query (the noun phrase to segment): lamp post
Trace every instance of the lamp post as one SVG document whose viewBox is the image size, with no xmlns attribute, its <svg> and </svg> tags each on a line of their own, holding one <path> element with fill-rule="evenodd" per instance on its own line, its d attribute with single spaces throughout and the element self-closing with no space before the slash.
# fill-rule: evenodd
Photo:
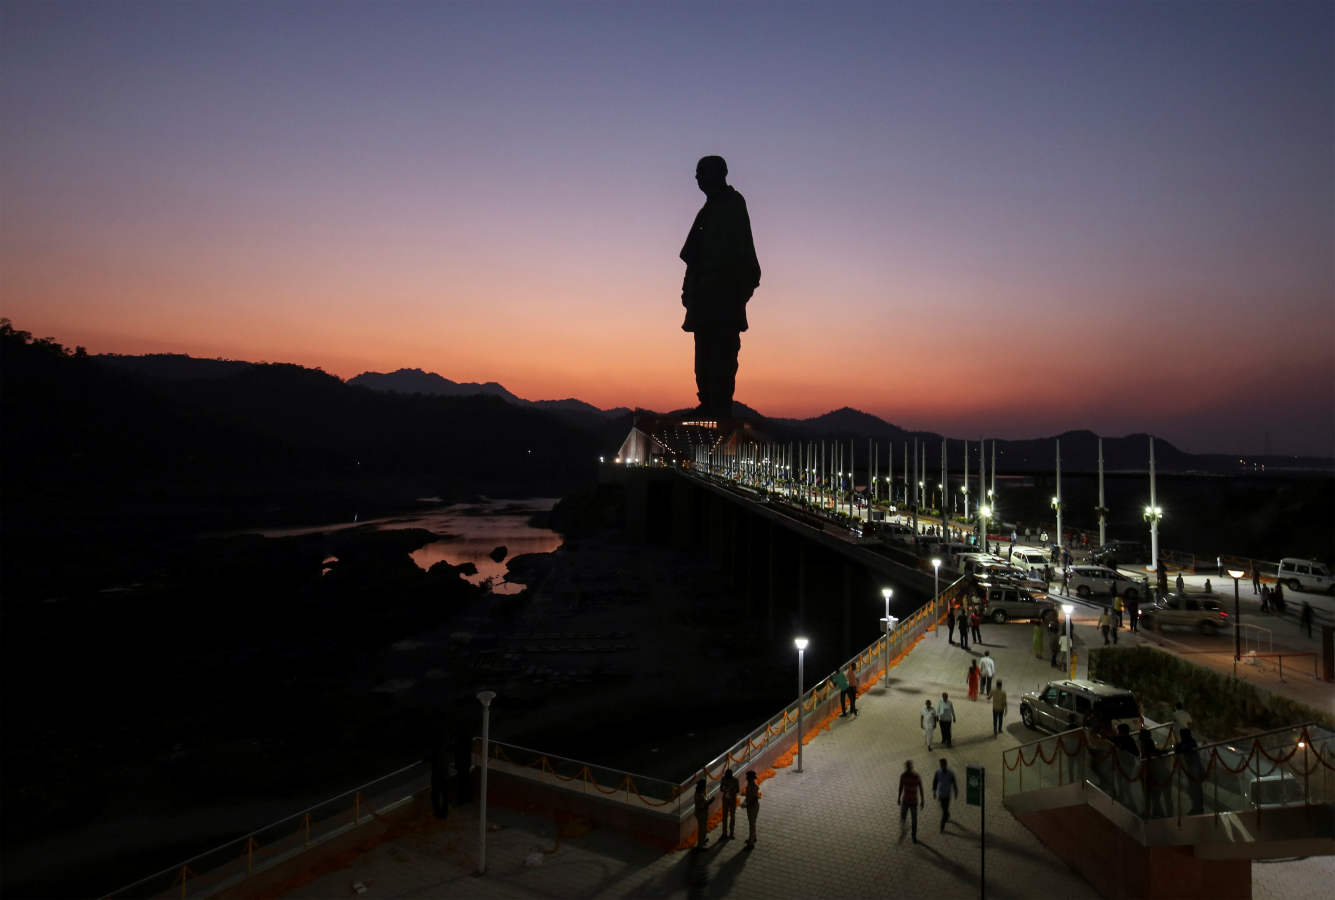
<svg viewBox="0 0 1335 900">
<path fill-rule="evenodd" d="M 1149 569 L 1157 574 L 1159 566 L 1158 537 L 1158 524 L 1163 516 L 1163 511 L 1160 506 L 1151 504 L 1144 508 L 1143 518 L 1150 525 L 1151 541 L 1151 557 Z"/>
<path fill-rule="evenodd" d="M 987 552 L 987 522 L 991 516 L 992 510 L 989 505 L 982 505 L 979 511 L 980 515 L 981 531 L 980 540 L 983 546 L 983 552 Z"/>
<path fill-rule="evenodd" d="M 478 874 L 486 874 L 486 825 L 489 745 L 489 705 L 496 696 L 496 691 L 484 690 L 476 695 L 483 708 L 482 747 L 482 756 L 480 778 L 479 851 Z"/>
<path fill-rule="evenodd" d="M 798 688 L 797 711 L 797 763 L 796 772 L 802 773 L 802 697 L 804 688 L 803 667 L 804 651 L 808 645 L 808 639 L 804 637 L 798 637 L 794 639 L 794 644 L 798 652 Z"/>
<path fill-rule="evenodd" d="M 1244 570 L 1230 569 L 1226 573 L 1234 580 L 1235 588 L 1235 606 L 1234 619 L 1235 641 L 1235 676 L 1236 674 L 1236 667 L 1240 659 L 1241 652 L 1240 647 L 1240 612 L 1239 589 L 1239 580 L 1246 574 Z"/>
<path fill-rule="evenodd" d="M 1072 629 L 1071 616 L 1074 609 L 1074 605 L 1070 603 L 1062 604 L 1062 609 L 1066 616 L 1067 657 L 1066 662 L 1069 674 L 1071 655 L 1073 650 Z M 1074 677 L 1074 673 L 1070 673 L 1068 677 Z"/>
<path fill-rule="evenodd" d="M 934 597 L 936 605 L 936 610 L 939 615 L 939 603 L 940 599 L 939 580 L 939 568 L 942 562 L 940 558 L 933 558 L 931 561 L 934 571 Z M 940 633 L 939 628 L 936 629 L 938 638 Z"/>
<path fill-rule="evenodd" d="M 885 602 L 885 654 L 884 661 L 885 665 L 884 684 L 888 689 L 888 677 L 890 645 L 890 641 L 892 622 L 890 615 L 890 600 L 893 593 L 893 589 L 886 587 L 881 592 Z"/>
</svg>

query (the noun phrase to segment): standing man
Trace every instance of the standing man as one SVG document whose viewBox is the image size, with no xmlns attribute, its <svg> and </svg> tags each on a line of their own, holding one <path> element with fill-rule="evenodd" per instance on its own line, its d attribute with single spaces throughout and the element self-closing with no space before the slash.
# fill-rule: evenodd
<svg viewBox="0 0 1335 900">
<path fill-rule="evenodd" d="M 990 697 L 992 692 L 992 687 L 993 677 L 995 673 L 995 661 L 990 655 L 990 650 L 985 652 L 983 656 L 979 661 L 979 666 L 981 678 L 980 687 L 985 694 Z"/>
<path fill-rule="evenodd" d="M 695 850 L 704 850 L 708 844 L 708 823 L 710 802 L 707 795 L 707 784 L 705 779 L 701 778 L 697 782 L 694 795 L 694 813 L 697 823 L 697 840 L 695 846 Z"/>
<path fill-rule="evenodd" d="M 756 823 L 757 819 L 760 793 L 758 787 L 757 776 L 754 770 L 748 770 L 746 774 L 747 783 L 745 790 L 743 805 L 746 811 L 748 822 L 748 838 L 745 844 L 745 850 L 752 850 L 756 842 Z"/>
<path fill-rule="evenodd" d="M 840 717 L 847 717 L 849 713 L 848 706 L 848 682 L 842 672 L 836 670 L 830 678 L 830 681 L 833 685 L 840 693 L 841 710 Z"/>
<path fill-rule="evenodd" d="M 1251 579 L 1253 587 L 1253 591 L 1254 595 L 1260 593 L 1260 580 L 1259 571 L 1254 564 L 1251 571 Z"/>
<path fill-rule="evenodd" d="M 726 183 L 727 165 L 720 155 L 700 158 L 696 171 L 696 182 L 707 199 L 694 221 L 679 257 L 687 264 L 681 301 L 687 310 L 682 329 L 695 334 L 695 370 L 700 413 L 722 420 L 731 416 L 741 332 L 748 330 L 745 307 L 760 281 L 761 272 L 756 256 L 746 204 L 742 195 Z"/>
<path fill-rule="evenodd" d="M 992 694 L 994 739 L 1001 733 L 1004 717 L 1008 709 L 1007 700 L 1007 695 L 1002 686 L 1002 680 L 998 679 L 996 683 L 996 689 Z"/>
<path fill-rule="evenodd" d="M 938 771 L 934 774 L 932 787 L 934 795 L 940 803 L 942 811 L 939 831 L 944 833 L 944 827 L 949 818 L 950 799 L 958 796 L 958 786 L 954 774 L 948 767 L 946 758 L 941 758 Z"/>
<path fill-rule="evenodd" d="M 737 800 L 740 789 L 739 783 L 731 769 L 727 769 L 720 782 L 720 795 L 722 811 L 721 834 L 720 839 L 730 839 L 735 837 L 735 819 Z"/>
<path fill-rule="evenodd" d="M 1138 632 L 1139 604 L 1139 594 L 1129 598 L 1127 602 L 1127 611 L 1129 619 L 1129 629 L 1133 632 Z"/>
<path fill-rule="evenodd" d="M 955 605 L 952 601 L 949 608 L 947 617 L 948 631 L 948 640 L 950 644 L 954 645 L 954 634 L 956 623 Z"/>
<path fill-rule="evenodd" d="M 912 838 L 914 844 L 918 843 L 916 832 L 918 821 L 918 810 L 925 806 L 925 797 L 923 793 L 921 779 L 914 770 L 911 761 L 906 761 L 905 770 L 901 775 L 898 792 L 898 799 L 901 809 L 901 830 L 900 837 L 902 841 L 905 820 L 911 813 L 912 821 Z"/>
<path fill-rule="evenodd" d="M 942 740 L 947 748 L 953 747 L 952 738 L 952 727 L 955 720 L 955 711 L 953 705 L 948 698 L 948 693 L 942 692 L 942 700 L 938 703 L 936 711 L 942 734 Z"/>
<path fill-rule="evenodd" d="M 847 669 L 846 679 L 847 683 L 845 691 L 849 701 L 849 711 L 854 716 L 858 716 L 858 711 L 856 705 L 856 700 L 858 689 L 858 681 L 854 665 L 850 664 Z"/>
</svg>

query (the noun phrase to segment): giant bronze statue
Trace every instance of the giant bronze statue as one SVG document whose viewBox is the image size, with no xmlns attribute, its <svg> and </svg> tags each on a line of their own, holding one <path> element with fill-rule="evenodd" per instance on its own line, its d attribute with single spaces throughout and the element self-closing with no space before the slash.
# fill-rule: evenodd
<svg viewBox="0 0 1335 900">
<path fill-rule="evenodd" d="M 706 156 L 697 163 L 696 182 L 707 198 L 694 221 L 679 257 L 687 264 L 681 301 L 687 310 L 682 329 L 695 335 L 695 370 L 700 414 L 717 420 L 731 417 L 741 332 L 747 330 L 746 305 L 761 280 L 746 204 L 742 195 L 726 183 L 727 165 L 721 156 Z"/>
</svg>

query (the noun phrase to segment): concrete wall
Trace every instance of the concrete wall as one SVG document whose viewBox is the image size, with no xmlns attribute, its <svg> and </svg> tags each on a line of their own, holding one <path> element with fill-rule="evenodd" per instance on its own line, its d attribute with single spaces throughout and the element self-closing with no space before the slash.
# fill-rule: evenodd
<svg viewBox="0 0 1335 900">
<path fill-rule="evenodd" d="M 1249 900 L 1251 893 L 1250 859 L 1199 859 L 1190 846 L 1145 847 L 1089 805 L 1079 805 L 1018 814 L 1017 818 L 1051 850 L 1085 878 L 1103 896 L 1112 900 L 1143 898 L 1150 900 L 1175 900 L 1188 897 L 1208 897 L 1212 900 Z"/>
</svg>

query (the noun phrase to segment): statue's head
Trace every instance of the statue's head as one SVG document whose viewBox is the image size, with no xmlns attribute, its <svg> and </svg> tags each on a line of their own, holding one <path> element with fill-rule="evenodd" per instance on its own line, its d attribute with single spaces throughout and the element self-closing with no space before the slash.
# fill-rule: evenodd
<svg viewBox="0 0 1335 900">
<path fill-rule="evenodd" d="M 727 164 L 721 156 L 712 155 L 701 158 L 697 164 L 696 173 L 697 184 L 704 193 L 710 195 L 726 186 Z"/>
</svg>

